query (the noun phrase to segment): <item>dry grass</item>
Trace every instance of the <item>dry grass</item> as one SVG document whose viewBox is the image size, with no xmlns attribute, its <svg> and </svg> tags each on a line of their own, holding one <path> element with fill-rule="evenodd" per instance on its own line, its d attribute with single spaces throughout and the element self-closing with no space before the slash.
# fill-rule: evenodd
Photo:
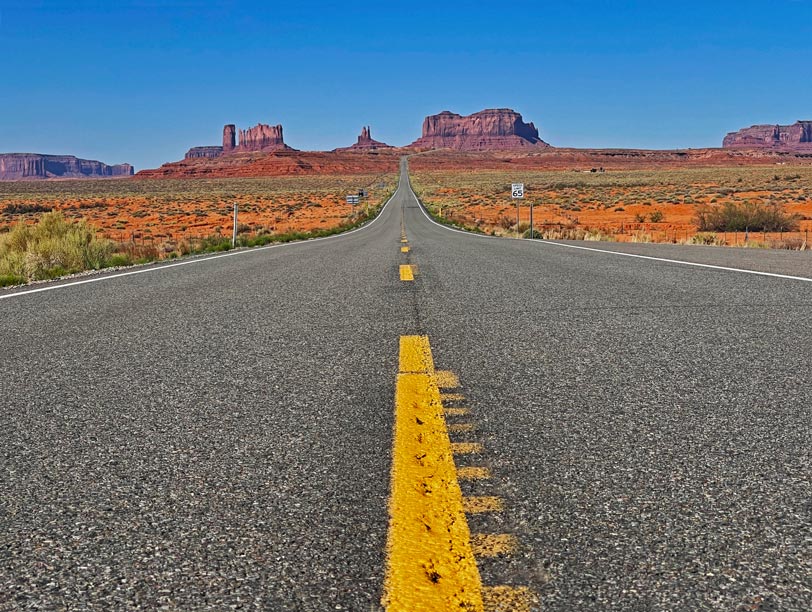
<svg viewBox="0 0 812 612">
<path fill-rule="evenodd" d="M 105 244 L 106 258 L 79 263 L 77 259 L 43 256 L 39 265 L 34 266 L 34 256 L 28 248 L 6 248 L 5 262 L 0 267 L 0 285 L 54 277 L 84 269 L 143 262 L 197 252 L 216 251 L 230 248 L 233 202 L 239 203 L 239 245 L 248 246 L 327 235 L 356 225 L 375 212 L 395 188 L 398 176 L 367 174 L 260 178 L 42 181 L 0 183 L 0 244 L 16 244 L 21 236 L 37 234 L 57 216 L 66 227 L 85 236 L 92 234 L 94 244 Z M 346 203 L 346 195 L 366 188 L 368 196 L 362 205 L 353 208 Z"/>
<path fill-rule="evenodd" d="M 375 205 L 395 188 L 396 175 L 360 175 L 216 179 L 191 179 L 29 182 L 0 183 L 0 233 L 20 221 L 33 224 L 47 209 L 61 211 L 68 220 L 84 220 L 108 238 L 118 242 L 149 243 L 171 247 L 183 240 L 198 239 L 214 235 L 230 235 L 233 202 L 240 203 L 240 232 L 247 234 L 324 230 L 341 225 L 351 219 L 356 211 L 346 204 L 345 196 L 365 187 L 369 194 L 368 203 Z"/>
<path fill-rule="evenodd" d="M 602 235 L 615 240 L 690 242 L 698 230 L 696 212 L 728 206 L 756 206 L 781 210 L 798 221 L 798 226 L 786 225 L 784 230 L 798 228 L 793 240 L 801 239 L 812 226 L 812 167 L 754 167 L 692 168 L 668 170 L 628 170 L 599 173 L 569 171 L 503 170 L 466 170 L 420 171 L 413 173 L 412 180 L 416 192 L 433 212 L 459 224 L 497 235 L 513 235 L 516 231 L 516 202 L 510 199 L 510 182 L 525 182 L 526 199 L 520 202 L 520 229 L 529 222 L 529 203 L 534 201 L 534 226 L 543 233 Z M 786 232 L 748 234 L 749 240 L 777 243 L 790 241 Z M 716 243 L 742 243 L 743 234 L 720 236 Z"/>
</svg>

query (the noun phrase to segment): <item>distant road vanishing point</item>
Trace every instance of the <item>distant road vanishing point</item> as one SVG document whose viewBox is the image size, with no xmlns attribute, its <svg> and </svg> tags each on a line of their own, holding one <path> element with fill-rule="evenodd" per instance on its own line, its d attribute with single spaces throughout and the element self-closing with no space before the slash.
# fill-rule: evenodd
<svg viewBox="0 0 812 612">
<path fill-rule="evenodd" d="M 812 261 L 808 252 L 762 252 L 667 245 L 557 243 L 474 236 L 431 221 L 410 188 L 405 160 L 398 190 L 375 221 L 356 231 L 328 238 L 0 292 L 0 609 L 333 610 L 811 610 L 812 602 Z"/>
</svg>

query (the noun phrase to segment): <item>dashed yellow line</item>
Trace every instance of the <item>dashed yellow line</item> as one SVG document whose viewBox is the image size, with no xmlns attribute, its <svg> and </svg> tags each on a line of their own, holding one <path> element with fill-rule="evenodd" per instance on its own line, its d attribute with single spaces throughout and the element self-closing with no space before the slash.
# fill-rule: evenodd
<svg viewBox="0 0 812 612">
<path fill-rule="evenodd" d="M 478 443 L 468 442 L 459 442 L 457 443 L 451 443 L 450 447 L 453 453 L 458 455 L 471 454 L 477 454 L 482 452 L 482 445 Z"/>
<path fill-rule="evenodd" d="M 538 609 L 538 599 L 531 589 L 526 587 L 504 586 L 482 587 L 483 604 L 485 612 L 530 612 Z"/>
<path fill-rule="evenodd" d="M 390 612 L 440 612 L 446 610 L 484 612 L 481 581 L 471 545 L 463 498 L 457 479 L 451 446 L 447 432 L 428 339 L 424 336 L 403 336 L 400 340 L 400 371 L 397 378 L 395 423 L 386 582 L 382 603 Z"/>
<path fill-rule="evenodd" d="M 444 409 L 445 415 L 450 416 L 464 416 L 469 414 L 469 409 L 462 407 L 450 407 Z"/>
<path fill-rule="evenodd" d="M 437 370 L 436 375 L 437 385 L 442 389 L 455 388 L 459 387 L 459 379 L 453 372 L 445 370 Z"/>
<path fill-rule="evenodd" d="M 408 246 L 404 246 L 400 248 L 401 253 L 408 253 L 410 249 Z"/>
<path fill-rule="evenodd" d="M 493 512 L 497 512 L 503 509 L 502 501 L 500 498 L 491 496 L 468 496 L 463 499 L 463 507 L 465 512 L 471 514 Z"/>
<path fill-rule="evenodd" d="M 472 550 L 477 557 L 493 557 L 511 554 L 516 551 L 518 544 L 516 537 L 511 534 L 472 534 L 471 539 Z"/>
<path fill-rule="evenodd" d="M 459 423 L 457 424 L 449 424 L 447 427 L 449 433 L 462 433 L 473 432 L 474 428 L 473 424 L 467 423 Z"/>
<path fill-rule="evenodd" d="M 459 481 L 468 480 L 482 480 L 489 479 L 491 476 L 490 471 L 486 467 L 465 466 L 457 468 L 457 476 Z"/>
<path fill-rule="evenodd" d="M 440 398 L 444 401 L 459 401 L 465 399 L 464 395 L 456 393 L 443 393 Z"/>
<path fill-rule="evenodd" d="M 414 281 L 414 274 L 413 269 L 411 265 L 400 265 L 399 272 L 400 270 L 400 281 Z"/>
</svg>

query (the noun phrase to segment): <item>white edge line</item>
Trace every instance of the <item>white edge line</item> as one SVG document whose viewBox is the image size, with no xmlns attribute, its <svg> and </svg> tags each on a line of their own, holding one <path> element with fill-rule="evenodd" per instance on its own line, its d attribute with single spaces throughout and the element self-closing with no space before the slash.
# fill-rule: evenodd
<svg viewBox="0 0 812 612">
<path fill-rule="evenodd" d="M 606 250 L 551 241 L 531 240 L 532 244 L 547 246 L 552 245 L 560 247 L 603 253 L 612 255 L 664 262 L 696 267 L 776 278 L 806 282 L 812 282 L 812 278 L 743 269 L 665 258 Z M 482 235 L 446 226 L 432 219 L 414 193 L 409 182 L 409 188 L 420 209 L 430 222 L 446 230 L 464 234 L 471 237 L 484 238 L 505 239 L 500 237 Z"/>
<path fill-rule="evenodd" d="M 451 227 L 440 223 L 434 220 L 428 213 L 412 189 L 410 179 L 407 183 L 412 196 L 418 204 L 418 207 L 427 219 L 433 224 L 446 230 L 465 235 L 470 237 L 490 239 L 501 239 L 500 237 L 483 235 Z"/>
<path fill-rule="evenodd" d="M 217 255 L 205 256 L 169 264 L 161 264 L 136 270 L 114 274 L 106 275 L 70 282 L 14 292 L 0 296 L 0 300 L 49 291 L 70 287 L 152 272 L 156 272 L 176 267 L 206 262 L 222 258 L 254 253 L 275 248 L 298 246 L 316 242 L 341 238 L 366 229 L 372 226 L 382 215 L 384 211 L 398 192 L 397 188 L 372 221 L 352 230 L 329 236 L 279 244 L 275 244 L 232 251 Z"/>
</svg>

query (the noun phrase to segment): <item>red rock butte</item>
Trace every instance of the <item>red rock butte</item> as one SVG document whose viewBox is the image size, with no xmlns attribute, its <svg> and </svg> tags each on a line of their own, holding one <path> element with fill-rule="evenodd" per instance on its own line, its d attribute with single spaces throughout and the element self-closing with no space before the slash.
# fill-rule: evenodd
<svg viewBox="0 0 812 612">
<path fill-rule="evenodd" d="M 369 126 L 363 126 L 356 143 L 348 147 L 346 147 L 335 149 L 335 151 L 373 151 L 379 149 L 392 149 L 392 146 L 382 142 L 372 139 L 371 134 L 371 130 Z"/>
<path fill-rule="evenodd" d="M 733 132 L 727 134 L 723 140 L 723 148 L 772 148 L 802 151 L 812 151 L 812 121 L 798 121 L 791 125 L 756 125 Z"/>
<path fill-rule="evenodd" d="M 511 109 L 487 109 L 468 116 L 464 116 L 446 111 L 426 117 L 423 123 L 422 136 L 409 146 L 420 149 L 434 149 L 445 148 L 463 151 L 493 151 L 551 147 L 541 140 L 537 129 L 533 123 L 525 123 L 521 115 Z"/>
<path fill-rule="evenodd" d="M 238 132 L 234 124 L 228 124 L 224 126 L 223 131 L 222 146 L 203 146 L 190 148 L 185 155 L 185 159 L 214 158 L 235 153 L 254 152 L 295 151 L 284 143 L 282 125 L 273 126 L 261 123 L 255 126 Z M 239 144 L 237 140 L 237 133 L 239 133 Z"/>
</svg>

